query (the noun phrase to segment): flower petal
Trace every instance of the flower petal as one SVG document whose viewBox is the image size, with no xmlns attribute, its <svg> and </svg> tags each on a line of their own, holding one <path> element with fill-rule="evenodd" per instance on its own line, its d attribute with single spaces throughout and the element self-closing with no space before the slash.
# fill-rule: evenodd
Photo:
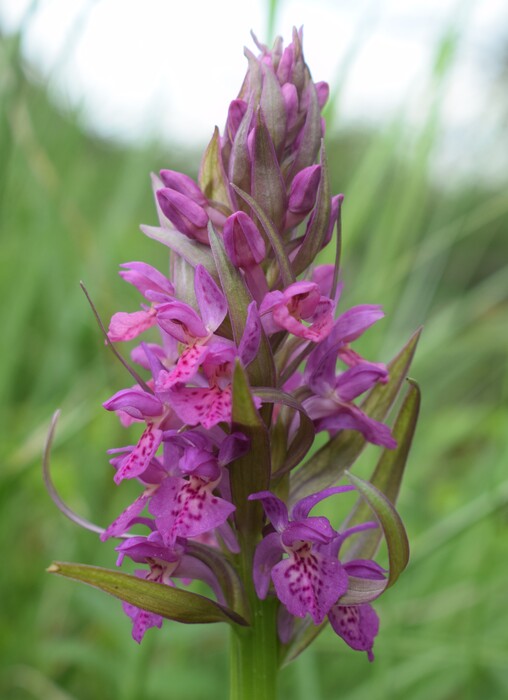
<svg viewBox="0 0 508 700">
<path fill-rule="evenodd" d="M 332 607 L 328 614 L 331 625 L 334 630 L 352 649 L 360 651 L 367 651 L 369 660 L 373 661 L 374 657 L 372 651 L 374 641 L 379 629 L 379 619 L 374 609 L 368 604 L 364 604 L 356 606 L 342 606 L 337 604 Z"/>
<path fill-rule="evenodd" d="M 231 513 L 235 510 L 235 506 L 212 493 L 213 485 L 198 477 L 190 477 L 188 481 L 179 477 L 170 477 L 165 480 L 151 500 L 149 510 L 156 518 L 157 527 L 167 545 L 172 545 L 178 537 L 193 537 L 212 530 L 225 522 Z"/>
<path fill-rule="evenodd" d="M 218 387 L 205 388 L 177 386 L 167 394 L 167 400 L 182 421 L 190 425 L 196 425 L 201 423 L 207 430 L 222 421 L 231 422 L 231 390 L 229 386 L 222 390 Z"/>
<path fill-rule="evenodd" d="M 111 342 L 128 341 L 135 338 L 148 329 L 156 324 L 155 310 L 151 309 L 147 311 L 144 310 L 131 313 L 121 312 L 115 313 L 111 319 L 108 331 L 108 337 Z"/>
<path fill-rule="evenodd" d="M 315 624 L 320 624 L 332 606 L 347 589 L 348 578 L 342 566 L 338 560 L 325 558 L 317 552 L 311 550 L 310 545 L 304 544 L 298 552 L 291 553 L 289 557 L 278 564 L 272 569 L 272 577 L 278 597 L 286 606 L 289 612 L 298 617 L 303 618 L 309 612 Z"/>
<path fill-rule="evenodd" d="M 125 614 L 129 616 L 133 622 L 132 635 L 133 639 L 139 644 L 142 640 L 147 630 L 152 627 L 156 627 L 161 628 L 164 619 L 159 615 L 143 610 L 135 606 L 125 602 L 122 602 L 122 606 Z"/>
<path fill-rule="evenodd" d="M 117 470 L 113 480 L 118 484 L 124 479 L 130 479 L 138 476 L 146 470 L 155 454 L 162 440 L 163 432 L 150 423 L 144 431 L 138 443 Z"/>
<path fill-rule="evenodd" d="M 228 309 L 226 299 L 223 293 L 204 266 L 197 264 L 195 272 L 195 278 L 194 282 L 196 297 L 203 321 L 208 331 L 213 332 L 221 325 L 227 313 Z"/>
<path fill-rule="evenodd" d="M 169 389 L 178 383 L 185 383 L 191 380 L 196 374 L 209 351 L 208 346 L 202 345 L 193 345 L 182 352 L 175 366 L 170 370 L 163 370 L 159 373 L 156 384 L 156 388 L 157 392 L 161 393 Z"/>
<path fill-rule="evenodd" d="M 279 562 L 284 551 L 280 541 L 280 535 L 276 532 L 272 532 L 265 536 L 257 546 L 254 557 L 253 564 L 253 577 L 255 589 L 257 594 L 260 599 L 265 599 L 270 585 L 272 568 Z"/>
</svg>

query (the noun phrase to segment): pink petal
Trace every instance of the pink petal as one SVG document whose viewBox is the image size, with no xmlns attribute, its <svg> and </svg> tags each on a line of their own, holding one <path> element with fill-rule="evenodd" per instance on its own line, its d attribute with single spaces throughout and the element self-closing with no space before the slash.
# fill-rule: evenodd
<svg viewBox="0 0 508 700">
<path fill-rule="evenodd" d="M 216 386 L 210 388 L 184 387 L 178 386 L 168 393 L 167 400 L 182 421 L 190 425 L 196 425 L 200 423 L 208 429 L 222 421 L 230 422 L 232 402 L 231 395 L 231 388 L 227 387 L 223 390 Z"/>
<path fill-rule="evenodd" d="M 152 627 L 156 627 L 161 628 L 163 622 L 163 618 L 156 614 L 148 612 L 126 602 L 122 602 L 122 606 L 125 613 L 131 618 L 133 622 L 132 637 L 137 643 L 141 643 L 144 635 L 147 630 Z"/>
<path fill-rule="evenodd" d="M 156 321 L 155 312 L 154 308 L 147 311 L 139 311 L 131 313 L 119 312 L 114 314 L 109 325 L 108 336 L 112 342 L 127 341 L 136 337 L 151 327 L 155 325 Z"/>
<path fill-rule="evenodd" d="M 209 351 L 209 347 L 202 345 L 195 345 L 184 350 L 178 360 L 175 367 L 170 370 L 162 370 L 159 374 L 157 380 L 157 391 L 160 392 L 168 390 L 177 383 L 185 383 L 189 381 L 194 377 L 203 361 Z"/>
<path fill-rule="evenodd" d="M 211 530 L 223 524 L 235 509 L 234 505 L 217 496 L 212 493 L 213 482 L 209 483 L 198 477 L 190 477 L 188 481 L 179 477 L 169 477 L 161 486 L 150 502 L 150 510 L 156 517 L 157 528 L 162 535 L 165 542 L 170 545 L 174 543 L 177 537 L 193 537 Z"/>
<path fill-rule="evenodd" d="M 276 590 L 278 598 L 284 603 L 291 614 L 303 618 L 309 612 L 315 624 L 320 624 L 336 600 L 347 591 L 348 577 L 339 561 L 335 559 L 329 559 L 312 550 L 308 543 L 304 543 L 298 552 L 294 552 L 286 559 L 277 564 L 272 570 L 272 577 Z"/>
<path fill-rule="evenodd" d="M 140 475 L 146 470 L 155 454 L 162 440 L 163 432 L 157 428 L 152 424 L 148 424 L 141 437 L 138 443 L 119 468 L 114 477 L 114 481 L 118 484 L 125 478 L 130 479 Z"/>
<path fill-rule="evenodd" d="M 360 651 L 367 651 L 369 659 L 372 662 L 374 658 L 372 651 L 374 641 L 379 629 L 379 619 L 374 609 L 368 604 L 354 606 L 346 606 L 334 605 L 329 612 L 328 615 L 331 625 L 334 630 L 352 649 Z"/>
<path fill-rule="evenodd" d="M 207 270 L 201 264 L 196 267 L 194 284 L 197 301 L 203 321 L 207 329 L 212 332 L 218 328 L 226 316 L 228 308 L 225 297 L 221 289 L 217 285 Z"/>
<path fill-rule="evenodd" d="M 126 532 L 130 526 L 133 519 L 137 517 L 143 510 L 152 492 L 152 489 L 147 489 L 115 519 L 100 536 L 101 541 L 105 541 L 111 537 L 116 537 Z"/>
</svg>

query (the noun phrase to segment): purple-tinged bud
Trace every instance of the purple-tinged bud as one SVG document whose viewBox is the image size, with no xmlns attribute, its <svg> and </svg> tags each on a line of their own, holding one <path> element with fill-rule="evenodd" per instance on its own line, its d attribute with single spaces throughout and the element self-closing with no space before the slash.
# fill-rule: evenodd
<svg viewBox="0 0 508 700">
<path fill-rule="evenodd" d="M 330 91 L 328 83 L 321 81 L 315 84 L 317 95 L 318 103 L 321 111 L 328 100 Z"/>
<path fill-rule="evenodd" d="M 207 205 L 207 200 L 194 180 L 185 174 L 171 170 L 160 170 L 160 176 L 162 181 L 165 186 L 178 192 L 188 197 L 198 204 L 203 207 Z"/>
<path fill-rule="evenodd" d="M 291 83 L 285 83 L 282 87 L 282 92 L 285 103 L 287 116 L 287 133 L 291 132 L 295 126 L 298 120 L 298 106 L 299 102 L 296 87 Z"/>
<path fill-rule="evenodd" d="M 299 172 L 295 177 L 291 185 L 289 197 L 288 209 L 293 213 L 305 216 L 311 211 L 315 204 L 317 191 L 321 176 L 321 165 L 312 165 Z"/>
<path fill-rule="evenodd" d="M 329 224 L 327 232 L 323 244 L 324 248 L 330 241 L 333 235 L 334 228 L 339 216 L 341 206 L 344 199 L 344 195 L 342 193 L 331 198 L 331 207 Z"/>
<path fill-rule="evenodd" d="M 293 67 L 294 61 L 294 52 L 293 45 L 289 44 L 284 50 L 279 63 L 277 71 L 277 76 L 281 84 L 287 83 L 291 81 Z"/>
<path fill-rule="evenodd" d="M 202 242 L 208 242 L 208 236 L 207 227 L 209 218 L 203 208 L 192 199 L 181 193 L 171 188 L 164 188 L 157 191 L 157 199 L 164 214 L 178 230 L 186 235 L 190 238 L 196 239 Z"/>
<path fill-rule="evenodd" d="M 229 137 L 230 142 L 233 143 L 240 124 L 244 117 L 248 107 L 247 102 L 241 99 L 235 99 L 230 103 L 226 125 L 226 131 Z"/>
<path fill-rule="evenodd" d="M 250 217 L 242 211 L 239 211 L 230 216 L 225 222 L 223 234 L 224 243 L 227 253 L 233 264 L 244 268 L 248 268 L 260 263 L 264 259 L 266 252 L 264 241 L 256 226 Z"/>
</svg>

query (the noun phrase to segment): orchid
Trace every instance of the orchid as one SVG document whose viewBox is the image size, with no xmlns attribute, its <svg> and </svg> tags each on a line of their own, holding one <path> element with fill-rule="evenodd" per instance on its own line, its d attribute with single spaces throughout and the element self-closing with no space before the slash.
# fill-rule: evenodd
<svg viewBox="0 0 508 700">
<path fill-rule="evenodd" d="M 143 226 L 142 231 L 170 249 L 170 276 L 142 262 L 124 263 L 119 274 L 147 300 L 139 311 L 114 313 L 105 339 L 137 383 L 117 391 L 103 405 L 136 433 L 137 442 L 110 450 L 114 484 L 132 479 L 140 485 L 139 495 L 104 529 L 82 520 L 60 501 L 49 476 L 49 438 L 45 460 L 45 477 L 53 497 L 68 516 L 100 534 L 102 541 L 118 538 L 118 567 L 128 559 L 143 567 L 132 574 L 71 564 L 54 563 L 50 571 L 94 584 L 121 599 L 136 642 L 165 619 L 189 623 L 228 622 L 234 639 L 232 698 L 275 698 L 277 669 L 297 656 L 328 622 L 340 638 L 372 659 L 380 619 L 370 604 L 394 584 L 408 562 L 409 551 L 403 524 L 394 506 L 415 426 L 419 403 L 419 388 L 411 381 L 391 429 L 385 421 L 403 386 L 418 340 L 417 332 L 388 365 L 363 358 L 351 345 L 384 315 L 380 305 L 365 304 L 338 312 L 344 286 L 340 264 L 342 195 L 331 194 L 321 111 L 328 97 L 327 84 L 313 81 L 303 56 L 301 31 L 295 31 L 288 47 L 278 38 L 272 50 L 255 40 L 259 54 L 246 50 L 249 67 L 238 96 L 230 103 L 222 135 L 216 127 L 196 179 L 166 168 L 152 178 L 159 226 Z M 356 477 L 351 470 L 367 441 L 382 449 L 370 482 Z M 115 345 L 141 338 L 130 354 L 142 375 L 121 357 Z M 317 256 L 335 239 L 335 264 L 316 265 Z M 387 571 L 373 559 L 383 539 L 389 555 Z M 201 596 L 185 588 L 194 579 L 206 584 L 209 593 Z M 312 510 L 325 502 L 336 509 L 331 519 Z M 312 445 L 321 430 L 330 435 L 317 452 Z"/>
</svg>

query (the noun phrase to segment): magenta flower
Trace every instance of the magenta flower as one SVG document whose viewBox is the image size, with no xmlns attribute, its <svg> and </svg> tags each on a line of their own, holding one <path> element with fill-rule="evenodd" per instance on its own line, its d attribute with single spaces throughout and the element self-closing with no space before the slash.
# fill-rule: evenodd
<svg viewBox="0 0 508 700">
<path fill-rule="evenodd" d="M 281 330 L 285 330 L 298 337 L 317 342 L 324 340 L 330 332 L 333 324 L 333 300 L 321 295 L 318 284 L 311 282 L 296 282 L 288 287 L 283 291 L 276 291 L 268 293 L 260 305 L 260 313 L 264 329 L 267 334 L 271 334 Z"/>
<path fill-rule="evenodd" d="M 271 50 L 256 40 L 259 56 L 247 51 L 248 71 L 239 93 L 230 103 L 223 132 L 216 128 L 202 160 L 197 180 L 168 168 L 151 177 L 159 226 L 143 226 L 142 231 L 171 250 L 170 279 L 146 262 L 129 262 L 121 266 L 120 276 L 145 298 L 140 309 L 112 315 L 107 341 L 131 341 L 147 331 L 158 335 L 130 350 L 134 368 L 111 346 L 136 385 L 118 390 L 103 406 L 140 435 L 137 443 L 110 450 L 116 485 L 127 479 L 139 484 L 139 492 L 105 530 L 76 517 L 55 497 L 66 514 L 98 533 L 103 541 L 118 537 L 118 566 L 126 556 L 143 567 L 132 576 L 90 567 L 70 574 L 121 597 L 138 643 L 150 627 L 160 627 L 164 618 L 189 623 L 222 621 L 244 629 L 235 639 L 235 681 L 251 689 L 262 682 L 261 695 L 268 697 L 267 684 L 275 685 L 276 659 L 293 659 L 327 621 L 346 644 L 373 659 L 373 645 L 380 623 L 371 603 L 393 584 L 408 560 L 408 546 L 402 523 L 389 499 L 396 496 L 417 413 L 416 388 L 411 385 L 393 430 L 401 444 L 393 458 L 384 452 L 371 484 L 353 476 L 354 462 L 367 441 L 392 451 L 398 444 L 384 420 L 396 398 L 414 352 L 414 338 L 392 363 L 392 377 L 384 364 L 367 360 L 353 347 L 356 340 L 384 315 L 380 306 L 364 304 L 335 315 L 344 282 L 338 265 L 316 263 L 339 227 L 343 195 L 331 193 L 321 111 L 330 94 L 326 83 L 313 81 L 303 55 L 301 31 L 295 31 L 288 47 L 278 38 Z M 341 531 L 324 516 L 311 514 L 312 509 L 330 496 L 354 490 L 359 499 Z M 389 573 L 369 558 L 384 535 L 388 549 Z M 212 597 L 176 586 L 176 579 L 184 585 L 196 579 L 208 585 Z M 331 436 L 313 449 L 315 434 L 326 430 Z M 340 548 L 348 537 L 357 537 L 343 555 Z M 366 507 L 373 511 L 375 521 L 363 522 Z M 327 259 L 338 260 L 340 249 L 334 246 Z M 354 486 L 337 486 L 344 474 Z M 148 529 L 148 535 L 132 534 L 141 526 Z M 356 431 L 353 441 L 340 431 Z M 358 406 L 356 400 L 369 392 L 368 399 Z M 244 697 L 238 687 L 233 697 Z"/>
<path fill-rule="evenodd" d="M 385 381 L 387 374 L 385 367 L 371 363 L 363 362 L 336 376 L 336 351 L 331 351 L 317 362 L 317 356 L 308 358 L 305 379 L 314 395 L 304 400 L 303 404 L 308 414 L 314 421 L 317 431 L 326 430 L 333 434 L 340 430 L 357 430 L 371 443 L 394 449 L 397 444 L 387 426 L 369 417 L 354 404 L 353 400 L 373 387 L 376 383 Z"/>
<path fill-rule="evenodd" d="M 261 500 L 266 514 L 275 531 L 265 537 L 257 547 L 253 567 L 254 581 L 258 597 L 266 598 L 271 578 L 278 598 L 292 615 L 303 618 L 308 612 L 316 625 L 320 624 L 335 602 L 346 592 L 348 583 L 347 575 L 336 556 L 328 556 L 320 550 L 320 546 L 330 544 L 338 535 L 327 519 L 321 516 L 308 517 L 310 510 L 319 502 L 334 494 L 354 490 L 351 486 L 329 488 L 301 500 L 292 507 L 290 520 L 285 503 L 268 491 L 250 495 L 249 500 Z M 288 557 L 281 560 L 283 553 Z"/>
</svg>

